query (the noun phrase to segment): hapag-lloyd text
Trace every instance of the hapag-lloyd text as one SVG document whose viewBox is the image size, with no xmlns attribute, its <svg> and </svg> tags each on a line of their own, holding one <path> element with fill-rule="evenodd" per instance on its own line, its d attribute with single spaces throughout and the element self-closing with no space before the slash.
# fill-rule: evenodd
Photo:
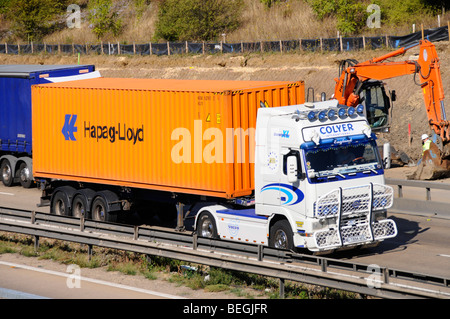
<svg viewBox="0 0 450 319">
<path fill-rule="evenodd" d="M 144 142 L 144 124 L 139 128 L 133 128 L 127 127 L 126 123 L 120 123 L 116 126 L 110 126 L 92 125 L 91 127 L 90 122 L 84 121 L 84 138 L 88 137 L 93 138 L 97 140 L 97 143 L 101 139 L 108 139 L 113 144 L 116 140 L 117 135 L 118 140 L 127 141 L 133 142 L 133 145 L 139 142 Z"/>
</svg>

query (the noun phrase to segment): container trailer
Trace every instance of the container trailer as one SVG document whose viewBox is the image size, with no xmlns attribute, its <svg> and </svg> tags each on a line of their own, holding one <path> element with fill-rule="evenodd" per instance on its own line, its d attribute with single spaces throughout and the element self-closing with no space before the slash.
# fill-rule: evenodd
<svg viewBox="0 0 450 319">
<path fill-rule="evenodd" d="M 100 76 L 93 65 L 0 65 L 0 167 L 1 173 L 0 178 L 5 186 L 9 186 L 18 181 L 22 186 L 28 188 L 33 184 L 32 168 L 32 127 L 31 120 L 31 86 L 37 84 L 82 79 L 94 76 Z"/>
<path fill-rule="evenodd" d="M 139 209 L 141 203 L 152 203 L 151 207 L 162 212 L 161 217 L 173 213 L 177 218 L 177 229 L 181 230 L 189 216 L 194 220 L 194 228 L 199 236 L 232 240 L 286 249 L 305 248 L 320 252 L 357 246 L 372 245 L 396 235 L 396 224 L 385 215 L 393 200 L 392 188 L 384 184 L 383 166 L 376 145 L 376 140 L 360 108 L 341 106 L 335 101 L 304 103 L 304 82 L 113 79 L 100 78 L 80 81 L 37 85 L 32 88 L 33 114 L 33 144 L 34 158 L 33 173 L 42 190 L 41 205 L 50 205 L 51 213 L 91 218 L 98 220 L 115 221 L 119 215 Z M 347 152 L 354 156 L 346 163 L 338 163 L 338 157 Z"/>
</svg>

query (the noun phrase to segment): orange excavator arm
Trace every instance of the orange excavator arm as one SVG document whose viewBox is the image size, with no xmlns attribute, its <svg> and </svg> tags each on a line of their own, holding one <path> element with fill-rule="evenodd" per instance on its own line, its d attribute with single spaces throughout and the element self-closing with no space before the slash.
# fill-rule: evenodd
<svg viewBox="0 0 450 319">
<path fill-rule="evenodd" d="M 440 71 L 439 59 L 434 45 L 427 40 L 421 40 L 419 44 L 408 47 L 403 47 L 397 50 L 382 56 L 360 63 L 353 60 L 347 61 L 350 66 L 342 67 L 340 78 L 336 79 L 334 98 L 338 100 L 340 104 L 351 106 L 356 106 L 359 102 L 359 90 L 364 82 L 371 79 L 376 80 L 383 80 L 409 74 L 419 75 L 420 83 L 416 83 L 421 86 L 430 127 L 440 136 L 443 142 L 450 142 L 450 136 L 449 123 L 447 120 L 444 107 L 444 94 Z M 401 55 L 417 45 L 420 45 L 420 51 L 418 60 L 409 60 L 398 62 L 385 62 L 387 59 Z"/>
</svg>

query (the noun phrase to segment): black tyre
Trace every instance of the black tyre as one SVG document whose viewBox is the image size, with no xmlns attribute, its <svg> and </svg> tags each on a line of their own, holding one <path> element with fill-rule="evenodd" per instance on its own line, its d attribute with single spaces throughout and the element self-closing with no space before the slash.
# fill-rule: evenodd
<svg viewBox="0 0 450 319">
<path fill-rule="evenodd" d="M 80 218 L 84 215 L 87 219 L 88 218 L 87 214 L 88 210 L 88 205 L 85 196 L 81 194 L 75 195 L 72 201 L 72 216 Z"/>
<path fill-rule="evenodd" d="M 51 214 L 58 215 L 66 216 L 70 216 L 71 215 L 70 202 L 69 202 L 67 194 L 63 191 L 59 191 L 52 197 L 51 208 Z"/>
<path fill-rule="evenodd" d="M 13 177 L 13 171 L 10 163 L 9 160 L 4 160 L 1 165 L 0 169 L 1 173 L 1 177 L 3 184 L 7 187 L 8 187 L 12 186 L 14 180 Z"/>
<path fill-rule="evenodd" d="M 105 199 L 101 196 L 97 196 L 94 200 L 92 204 L 91 211 L 91 217 L 92 219 L 97 221 L 116 222 L 117 218 L 117 212 L 111 212 L 107 203 Z"/>
<path fill-rule="evenodd" d="M 85 219 L 91 219 L 90 208 L 92 201 L 96 194 L 94 190 L 87 188 L 76 191 L 72 200 L 71 210 L 72 208 L 72 216 L 80 218 L 84 215 Z"/>
<path fill-rule="evenodd" d="M 21 163 L 18 170 L 17 175 L 19 178 L 20 183 L 22 187 L 26 188 L 30 188 L 33 184 L 33 181 L 31 172 L 26 163 Z"/>
<path fill-rule="evenodd" d="M 287 220 L 279 220 L 271 227 L 269 237 L 269 246 L 274 248 L 288 250 L 294 250 L 293 239 L 293 233 L 290 225 Z"/>
<path fill-rule="evenodd" d="M 214 219 L 210 213 L 205 212 L 200 215 L 197 224 L 196 232 L 199 237 L 211 238 L 213 239 L 218 238 L 218 236 L 216 224 Z"/>
</svg>

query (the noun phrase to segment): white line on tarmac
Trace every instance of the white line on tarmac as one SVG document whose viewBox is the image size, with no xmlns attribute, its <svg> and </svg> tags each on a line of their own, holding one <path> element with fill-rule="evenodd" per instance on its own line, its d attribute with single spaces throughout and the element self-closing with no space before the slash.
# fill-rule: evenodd
<svg viewBox="0 0 450 319">
<path fill-rule="evenodd" d="M 142 293 L 158 296 L 170 299 L 185 299 L 185 298 L 173 295 L 158 292 L 139 288 L 109 282 L 90 278 L 84 277 L 80 277 L 80 280 L 103 285 L 109 286 L 122 289 L 125 289 L 137 292 Z M 72 274 L 68 274 L 60 272 L 52 271 L 29 266 L 0 261 L 0 264 L 12 267 L 34 271 L 68 278 L 72 276 Z"/>
<path fill-rule="evenodd" d="M 0 195 L 6 195 L 10 196 L 14 196 L 16 195 L 12 193 L 0 192 Z"/>
</svg>

